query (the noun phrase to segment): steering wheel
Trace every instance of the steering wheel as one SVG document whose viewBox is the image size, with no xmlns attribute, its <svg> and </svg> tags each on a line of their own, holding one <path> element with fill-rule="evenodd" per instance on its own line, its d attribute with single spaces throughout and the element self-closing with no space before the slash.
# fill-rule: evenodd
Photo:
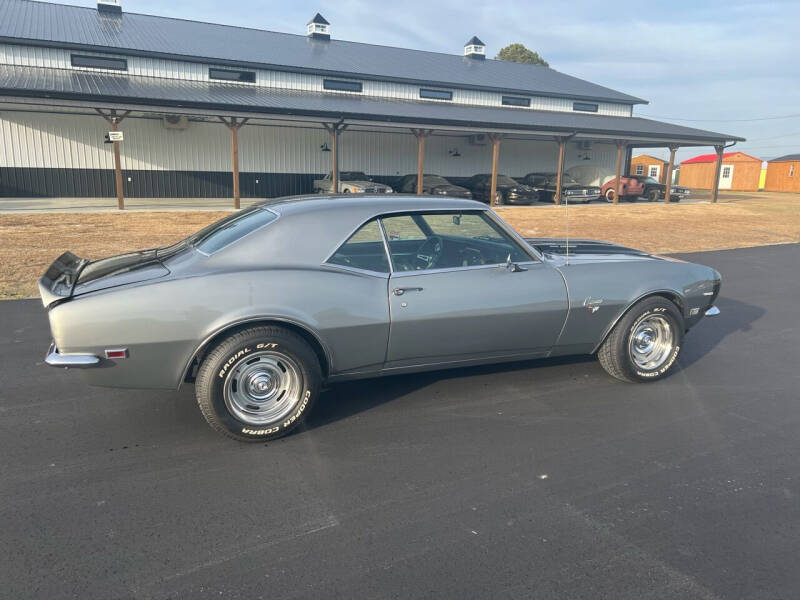
<svg viewBox="0 0 800 600">
<path fill-rule="evenodd" d="M 438 236 L 431 236 L 424 241 L 418 248 L 414 261 L 416 270 L 430 269 L 437 263 L 442 253 L 443 247 L 442 239 Z"/>
</svg>

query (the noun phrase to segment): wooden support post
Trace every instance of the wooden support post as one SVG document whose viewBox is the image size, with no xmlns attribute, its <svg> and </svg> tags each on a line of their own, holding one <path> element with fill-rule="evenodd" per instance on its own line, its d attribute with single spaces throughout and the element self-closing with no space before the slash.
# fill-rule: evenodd
<svg viewBox="0 0 800 600">
<path fill-rule="evenodd" d="M 410 129 L 417 139 L 418 143 L 417 179 L 416 194 L 421 196 L 423 192 L 424 174 L 424 163 L 425 141 L 428 136 L 433 132 L 433 130 L 419 129 L 414 129 Z"/>
<path fill-rule="evenodd" d="M 557 167 L 556 188 L 553 199 L 556 205 L 560 205 L 561 201 L 565 153 L 565 147 L 567 138 L 559 136 L 555 138 L 559 146 Z"/>
<path fill-rule="evenodd" d="M 719 185 L 719 181 L 721 173 L 723 153 L 724 149 L 724 145 L 716 145 L 715 150 L 717 155 L 716 160 L 714 178 L 712 185 L 712 203 L 717 203 L 718 199 Z"/>
<path fill-rule="evenodd" d="M 665 186 L 666 184 L 665 195 L 665 204 L 669 204 L 671 195 L 672 185 L 672 180 L 675 158 L 676 152 L 679 147 L 678 145 L 669 145 L 670 154 L 666 173 Z"/>
<path fill-rule="evenodd" d="M 115 170 L 115 184 L 119 210 L 124 210 L 124 205 L 123 182 L 121 168 L 121 160 L 119 142 L 113 141 L 113 151 Z M 118 115 L 116 110 L 112 109 L 107 114 L 99 109 L 94 109 L 111 125 L 111 131 L 115 132 L 119 130 L 119 123 L 130 114 L 131 111 L 125 111 L 122 115 Z"/>
<path fill-rule="evenodd" d="M 623 150 L 625 147 L 625 141 L 621 140 L 616 140 L 617 152 L 617 164 L 616 169 L 615 192 L 613 202 L 614 204 L 618 204 L 621 190 L 621 180 L 623 156 Z"/>
<path fill-rule="evenodd" d="M 232 116 L 229 121 L 222 117 L 218 118 L 227 126 L 231 133 L 231 149 L 232 171 L 232 180 L 234 208 L 238 210 L 241 206 L 239 162 L 239 151 L 238 134 L 239 130 L 248 120 L 247 118 L 241 119 Z"/>
<path fill-rule="evenodd" d="M 497 182 L 499 159 L 500 142 L 503 134 L 495 133 L 486 134 L 492 143 L 492 162 L 491 179 L 489 203 L 492 206 L 496 206 L 500 204 L 497 198 Z"/>
</svg>

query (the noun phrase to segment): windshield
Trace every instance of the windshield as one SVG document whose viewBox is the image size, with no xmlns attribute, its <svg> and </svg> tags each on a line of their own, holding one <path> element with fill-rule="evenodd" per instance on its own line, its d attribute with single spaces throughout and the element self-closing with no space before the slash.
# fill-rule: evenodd
<svg viewBox="0 0 800 600">
<path fill-rule="evenodd" d="M 444 178 L 440 176 L 436 175 L 425 175 L 423 179 L 425 185 L 449 185 L 449 182 Z"/>
<path fill-rule="evenodd" d="M 570 176 L 565 174 L 562 179 L 563 184 L 574 185 L 582 185 L 576 180 Z M 555 182 L 555 178 L 552 179 L 553 183 Z"/>
<path fill-rule="evenodd" d="M 497 182 L 498 184 L 507 185 L 518 185 L 518 182 L 506 175 L 497 175 Z"/>
<path fill-rule="evenodd" d="M 645 177 L 641 180 L 647 183 L 659 183 L 655 178 L 651 177 L 647 176 L 649 177 Z"/>
<path fill-rule="evenodd" d="M 341 171 L 340 174 L 340 180 L 345 181 L 359 181 L 357 180 L 366 181 L 372 181 L 366 174 L 362 172 L 350 171 Z"/>
</svg>

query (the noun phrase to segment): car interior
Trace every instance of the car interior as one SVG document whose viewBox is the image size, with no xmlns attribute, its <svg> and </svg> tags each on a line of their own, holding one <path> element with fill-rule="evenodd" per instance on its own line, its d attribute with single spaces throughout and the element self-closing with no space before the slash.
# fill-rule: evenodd
<svg viewBox="0 0 800 600">
<path fill-rule="evenodd" d="M 414 213 L 388 216 L 380 219 L 386 234 L 394 271 L 411 271 L 499 264 L 505 264 L 509 258 L 513 262 L 530 261 L 531 257 L 513 240 L 485 215 L 479 212 L 443 212 L 422 214 Z M 355 232 L 333 255 L 328 263 L 383 273 L 390 272 L 378 220 L 372 220 Z"/>
</svg>

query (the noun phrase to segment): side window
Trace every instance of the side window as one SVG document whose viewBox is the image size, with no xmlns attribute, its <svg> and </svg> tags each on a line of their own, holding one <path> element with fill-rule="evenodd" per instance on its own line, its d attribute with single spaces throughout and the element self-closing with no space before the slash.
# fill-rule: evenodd
<svg viewBox="0 0 800 600">
<path fill-rule="evenodd" d="M 413 240 L 424 241 L 427 237 L 420 227 L 410 215 L 402 215 L 383 218 L 382 221 L 390 246 L 394 241 Z"/>
<path fill-rule="evenodd" d="M 530 261 L 531 257 L 522 250 L 519 245 L 482 212 L 459 212 L 450 211 L 444 212 L 407 214 L 382 218 L 387 237 L 394 271 L 413 271 L 504 264 L 509 255 L 514 262 Z"/>
<path fill-rule="evenodd" d="M 374 219 L 366 223 L 353 234 L 342 245 L 331 257 L 327 262 L 331 264 L 356 268 L 381 273 L 389 273 L 389 266 L 378 221 Z"/>
</svg>

